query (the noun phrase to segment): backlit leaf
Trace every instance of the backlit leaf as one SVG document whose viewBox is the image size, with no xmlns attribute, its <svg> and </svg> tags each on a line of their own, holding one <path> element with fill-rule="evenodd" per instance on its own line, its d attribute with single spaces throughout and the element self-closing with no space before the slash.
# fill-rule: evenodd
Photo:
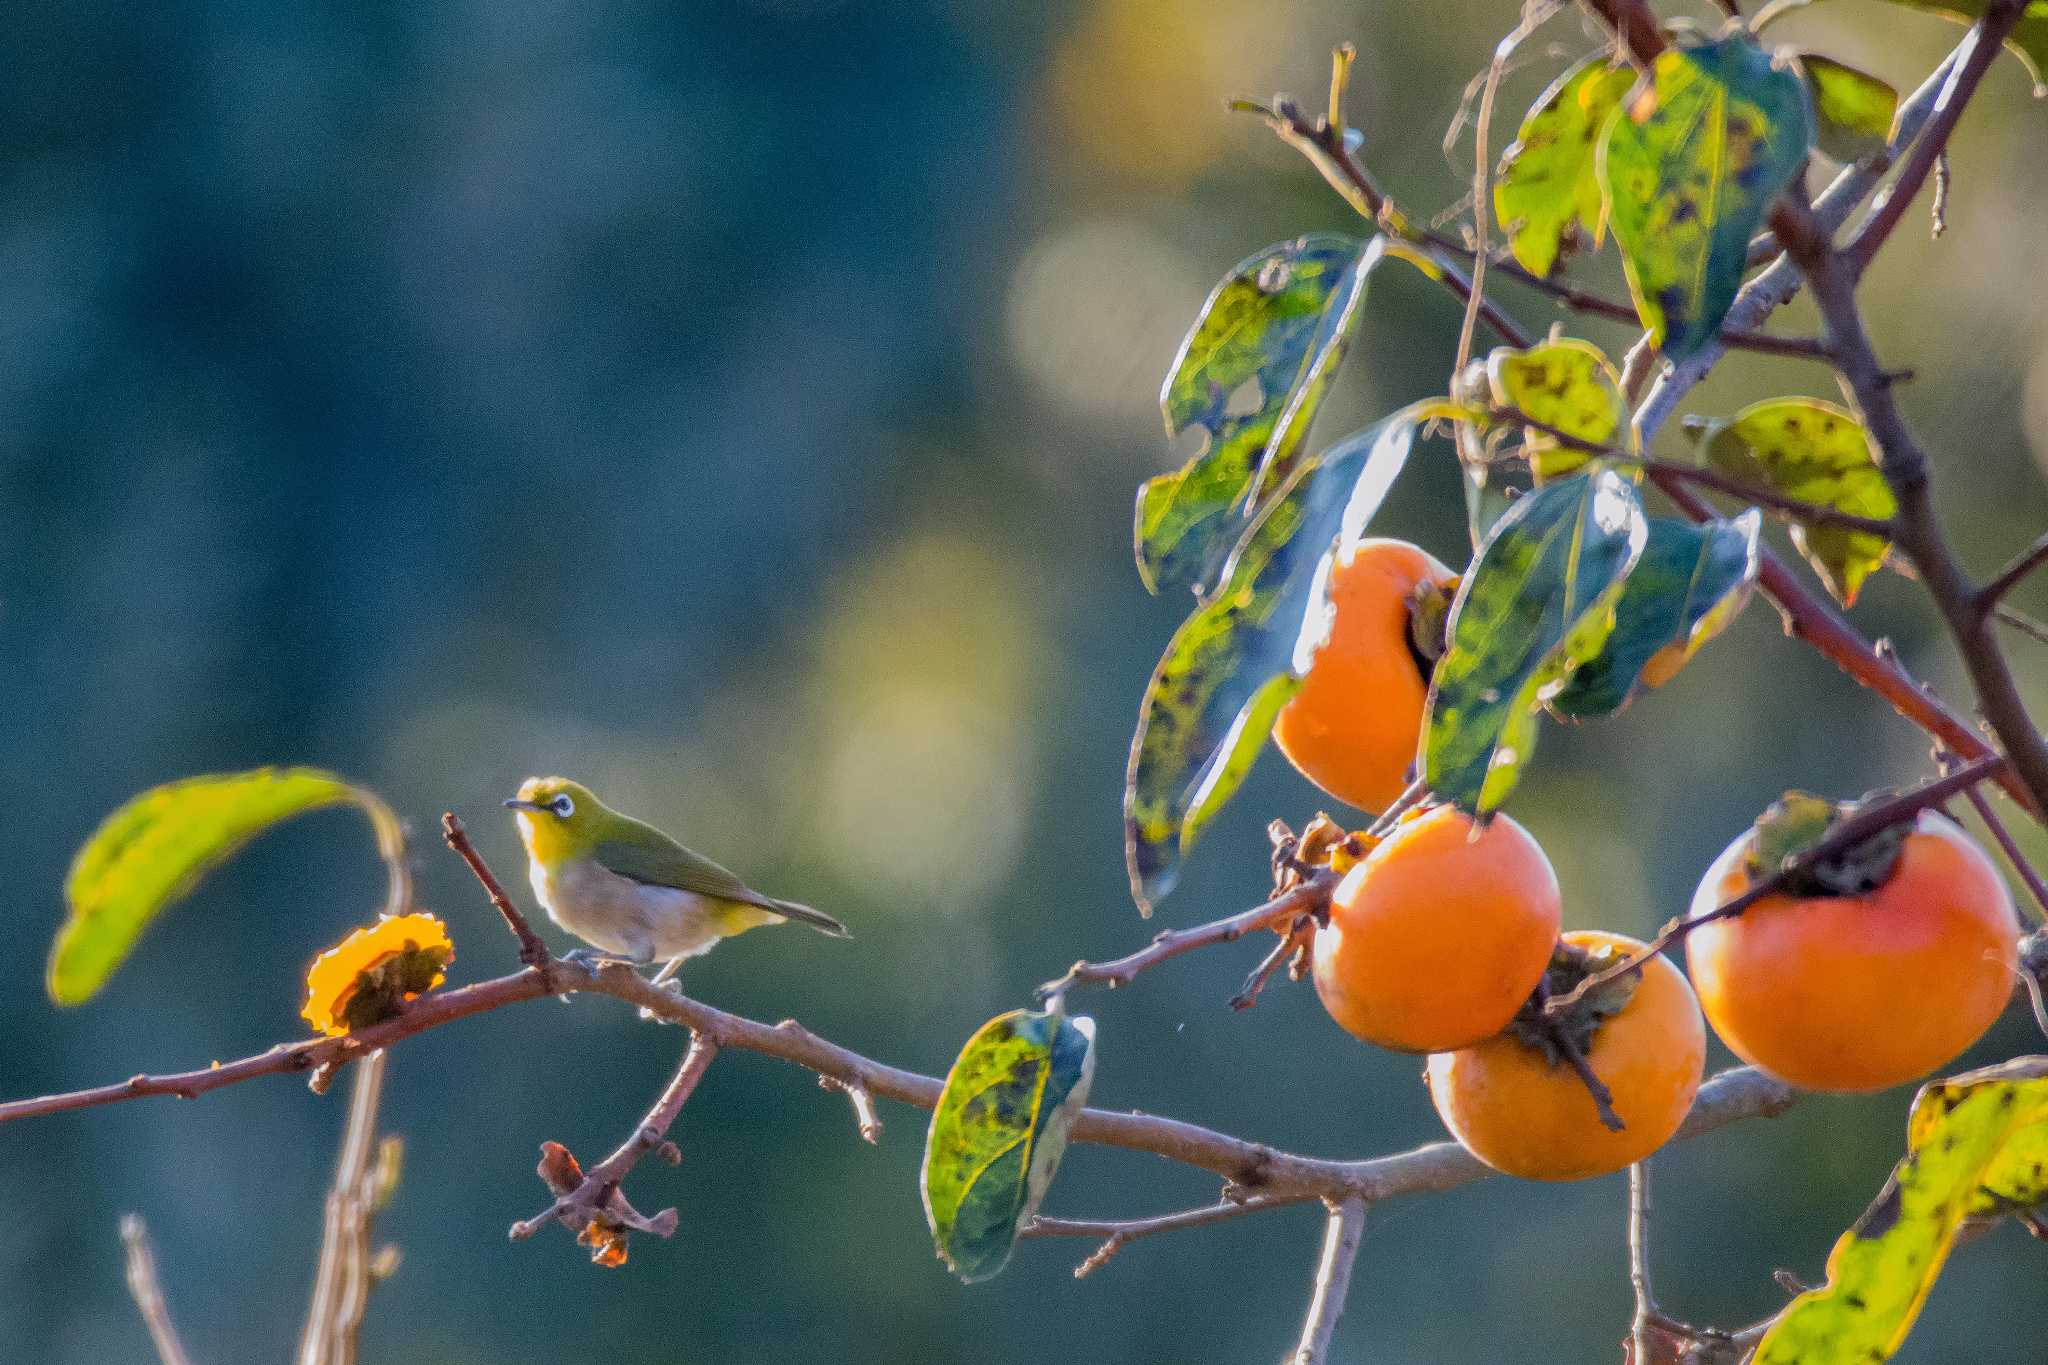
<svg viewBox="0 0 2048 1365">
<path fill-rule="evenodd" d="M 1147 687 L 1132 748 L 1125 792 L 1126 850 L 1134 898 L 1144 912 L 1172 888 L 1182 858 L 1209 819 L 1236 789 L 1328 629 L 1321 580 L 1340 536 L 1359 536 L 1407 458 L 1417 420 L 1405 411 L 1299 464 L 1282 491 L 1266 503 L 1228 562 L 1219 588 L 1178 628 Z"/>
<path fill-rule="evenodd" d="M 1422 744 L 1424 774 L 1432 793 L 1480 815 L 1498 808 L 1517 780 L 1536 742 L 1537 711 L 1564 686 L 1574 668 L 1597 654 L 1613 626 L 1615 602 L 1646 541 L 1646 522 L 1634 484 L 1609 470 L 1598 469 L 1583 476 L 1552 482 L 1517 499 L 1496 524 L 1462 581 L 1450 615 L 1449 645 L 1432 678 Z"/>
<path fill-rule="evenodd" d="M 66 917 L 53 946 L 47 973 L 48 994 L 59 1004 L 79 1004 L 95 994 L 127 955 L 144 929 L 159 913 L 188 894 L 206 874 L 271 825 L 302 812 L 348 802 L 360 803 L 370 813 L 388 862 L 397 857 L 398 825 L 380 801 L 332 774 L 308 768 L 264 768 L 242 773 L 194 777 L 156 787 L 134 798 L 110 815 L 76 854 L 65 884 Z"/>
<path fill-rule="evenodd" d="M 1717 470 L 1739 480 L 1768 487 L 1799 500 L 1866 517 L 1885 520 L 1897 512 L 1896 500 L 1878 466 L 1866 432 L 1857 417 L 1838 405 L 1808 398 L 1783 398 L 1752 404 L 1727 421 L 1707 423 L 1698 433 L 1706 461 Z M 1866 577 L 1883 563 L 1889 544 L 1883 537 L 1826 523 L 1794 523 L 1793 539 L 1800 552 L 1817 568 L 1831 593 L 1845 605 L 1853 604 Z"/>
<path fill-rule="evenodd" d="M 1752 595 L 1757 575 L 1761 514 L 1753 508 L 1734 518 L 1697 525 L 1675 517 L 1650 518 L 1644 548 L 1615 606 L 1615 627 L 1598 654 L 1576 670 L 1550 707 L 1562 716 L 1589 717 L 1617 712 L 1642 689 L 1659 687 L 1685 665 L 1697 650 L 1732 621 Z"/>
<path fill-rule="evenodd" d="M 1094 1022 L 1086 1017 L 1069 1019 L 1056 1007 L 1048 1012 L 1011 1011 L 988 1022 L 971 1037 L 949 1072 L 929 1128 L 921 1175 L 924 1208 L 938 1254 L 961 1280 L 971 1283 L 994 1277 L 1009 1260 L 1020 1226 L 1034 1215 L 1056 1171 L 1072 1121 L 1084 1106 L 1094 1069 Z"/>
<path fill-rule="evenodd" d="M 1240 263 L 1213 291 L 1173 365 L 1160 398 L 1169 437 L 1200 440 L 1202 446 L 1181 469 L 1149 480 L 1138 491 L 1134 542 L 1140 576 L 1151 591 L 1182 584 L 1202 590 L 1241 535 L 1257 502 L 1280 485 L 1298 457 L 1312 421 L 1355 328 L 1367 276 L 1381 255 L 1377 240 L 1363 249 L 1351 238 L 1319 233 L 1269 248 Z M 1261 491 L 1250 494 L 1255 474 Z"/>
<path fill-rule="evenodd" d="M 1780 68 L 1749 38 L 1738 35 L 1719 42 L 1667 50 L 1654 65 L 1654 105 L 1640 123 L 1628 113 L 1612 120 L 1599 153 L 1599 173 L 1608 214 L 1640 318 L 1667 359 L 1682 360 L 1715 336 L 1741 282 L 1750 241 L 1771 204 L 1802 166 L 1811 140 L 1811 116 L 1805 84 L 1794 72 Z"/>
<path fill-rule="evenodd" d="M 1817 53 L 1801 53 L 1799 60 L 1816 115 L 1815 144 L 1831 158 L 1845 165 L 1886 149 L 1900 98 L 1896 89 L 1878 77 Z"/>
<path fill-rule="evenodd" d="M 1534 275 L 1547 276 L 1561 257 L 1587 239 L 1597 245 L 1604 231 L 1601 193 L 1594 167 L 1599 136 L 1635 79 L 1631 67 L 1612 65 L 1601 55 L 1570 69 L 1542 94 L 1524 118 L 1516 138 L 1503 155 L 1494 184 L 1494 210 L 1516 260 Z"/>
<path fill-rule="evenodd" d="M 1908 1150 L 1880 1195 L 1830 1252 L 1826 1286 L 1800 1294 L 1781 1314 L 1756 1349 L 1754 1365 L 1868 1365 L 1890 1359 L 1904 1343 L 1964 1221 L 2039 1206 L 2048 1201 L 2048 1057 L 2026 1057 L 1928 1085 L 1916 1097 L 1908 1128 Z"/>
<path fill-rule="evenodd" d="M 1495 350 L 1488 359 L 1487 374 L 1494 402 L 1590 444 L 1633 447 L 1633 433 L 1619 375 L 1597 345 L 1570 338 L 1544 342 L 1524 350 L 1503 347 Z M 1592 456 L 1539 430 L 1525 429 L 1522 446 L 1537 482 L 1564 476 L 1584 466 Z"/>
</svg>

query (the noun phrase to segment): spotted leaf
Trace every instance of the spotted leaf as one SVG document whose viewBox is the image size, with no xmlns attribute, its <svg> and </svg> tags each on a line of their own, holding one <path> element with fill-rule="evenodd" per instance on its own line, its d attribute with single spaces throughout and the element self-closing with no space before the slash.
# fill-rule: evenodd
<svg viewBox="0 0 2048 1365">
<path fill-rule="evenodd" d="M 1405 411 L 1299 464 L 1282 490 L 1263 507 L 1224 568 L 1219 588 L 1178 628 L 1146 688 L 1130 758 L 1125 795 L 1126 851 L 1134 898 L 1144 912 L 1173 886 L 1183 856 L 1242 779 L 1328 630 L 1328 613 L 1321 594 L 1325 568 L 1342 535 L 1359 535 L 1405 462 L 1417 419 Z"/>
<path fill-rule="evenodd" d="M 1695 430 L 1707 462 L 1718 471 L 1745 482 L 1762 485 L 1799 500 L 1866 517 L 1885 519 L 1897 513 L 1896 499 L 1878 467 L 1868 435 L 1857 417 L 1838 405 L 1808 398 L 1783 398 L 1753 404 L 1726 421 L 1701 424 Z M 1793 543 L 1815 567 L 1832 594 L 1845 605 L 1853 604 L 1868 576 L 1884 563 L 1890 542 L 1868 532 L 1825 523 L 1794 522 Z"/>
<path fill-rule="evenodd" d="M 1620 710 L 1641 690 L 1661 686 L 1738 615 L 1753 593 L 1758 567 L 1761 514 L 1753 508 L 1734 518 L 1696 525 L 1678 518 L 1650 518 L 1643 552 L 1628 577 L 1615 607 L 1615 626 L 1598 654 L 1577 669 L 1551 703 L 1553 712 L 1568 717 L 1600 716 Z"/>
<path fill-rule="evenodd" d="M 1181 585 L 1204 589 L 1245 528 L 1247 517 L 1285 478 L 1300 454 L 1308 429 L 1354 331 L 1367 277 L 1382 247 L 1331 234 L 1315 234 L 1266 249 L 1242 262 L 1213 291 L 1177 357 L 1161 393 L 1161 404 L 1169 437 L 1200 444 L 1183 468 L 1151 479 L 1139 488 L 1134 535 L 1138 570 L 1149 590 Z"/>
<path fill-rule="evenodd" d="M 1521 123 L 1516 139 L 1503 154 L 1494 184 L 1494 210 L 1516 260 L 1534 275 L 1547 277 L 1561 257 L 1588 239 L 1596 246 L 1603 235 L 1605 222 L 1595 163 L 1599 137 L 1635 79 L 1633 71 L 1599 56 L 1571 68 L 1540 96 Z"/>
<path fill-rule="evenodd" d="M 1907 1153 L 1877 1198 L 1829 1253 L 1827 1285 L 1801 1294 L 1783 1311 L 1756 1348 L 1754 1365 L 1863 1365 L 1888 1360 L 1903 1345 L 1964 1223 L 2048 1203 L 2048 1057 L 2025 1057 L 1929 1084 L 1916 1097 L 1908 1127 Z"/>
<path fill-rule="evenodd" d="M 1634 110 L 1612 120 L 1599 152 L 1598 171 L 1608 215 L 1640 318 L 1667 359 L 1688 357 L 1715 336 L 1742 280 L 1750 241 L 1772 202 L 1802 167 L 1810 144 L 1812 119 L 1806 87 L 1798 75 L 1780 67 L 1749 38 L 1739 35 L 1718 42 L 1668 50 L 1655 61 L 1652 97 L 1639 120 Z"/>
<path fill-rule="evenodd" d="M 1540 486 L 1514 502 L 1495 524 L 1462 582 L 1451 609 L 1447 651 L 1437 664 L 1430 690 L 1422 740 L 1423 771 L 1432 793 L 1480 815 L 1498 809 L 1516 782 L 1535 745 L 1538 710 L 1564 687 L 1573 670 L 1597 654 L 1613 629 L 1616 602 L 1646 540 L 1647 525 L 1634 484 L 1607 469 Z"/>
<path fill-rule="evenodd" d="M 1010 1011 L 988 1022 L 972 1036 L 949 1071 L 929 1128 L 921 1175 L 923 1203 L 938 1255 L 957 1276 L 970 1283 L 994 1277 L 1009 1260 L 1020 1227 L 1034 1215 L 1056 1171 L 1072 1121 L 1085 1105 L 1094 1067 L 1094 1022 L 1087 1018 L 1067 1018 L 1057 1009 L 1047 1012 Z"/>
</svg>

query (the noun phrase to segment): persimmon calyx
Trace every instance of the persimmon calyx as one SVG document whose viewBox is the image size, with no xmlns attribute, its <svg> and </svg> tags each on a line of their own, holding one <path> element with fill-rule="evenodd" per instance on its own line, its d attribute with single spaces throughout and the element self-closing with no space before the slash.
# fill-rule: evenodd
<svg viewBox="0 0 2048 1365">
<path fill-rule="evenodd" d="M 1599 984 L 1560 1013 L 1550 1014 L 1545 1007 L 1547 1000 L 1568 995 L 1583 981 L 1624 961 L 1626 954 L 1610 945 L 1589 949 L 1560 941 L 1537 989 L 1517 1012 L 1507 1029 L 1522 1043 L 1541 1054 L 1551 1066 L 1565 1065 L 1568 1045 L 1582 1057 L 1589 1053 L 1594 1036 L 1605 1021 L 1621 1013 L 1633 997 L 1642 976 L 1640 967 Z"/>
<path fill-rule="evenodd" d="M 1441 584 L 1425 579 L 1416 583 L 1407 596 L 1409 619 L 1409 647 L 1425 680 L 1431 676 L 1437 662 L 1447 650 L 1450 609 L 1460 582 L 1457 577 Z"/>
<path fill-rule="evenodd" d="M 1870 805 L 1896 794 L 1888 791 L 1870 793 L 1856 801 L 1836 803 L 1810 793 L 1789 790 L 1758 817 L 1745 867 L 1754 881 L 1792 869 L 1783 886 L 1787 894 L 1799 897 L 1867 895 L 1891 879 L 1915 821 L 1908 820 L 1889 826 L 1809 864 L 1798 867 L 1798 860 L 1822 843 L 1840 823 Z"/>
</svg>

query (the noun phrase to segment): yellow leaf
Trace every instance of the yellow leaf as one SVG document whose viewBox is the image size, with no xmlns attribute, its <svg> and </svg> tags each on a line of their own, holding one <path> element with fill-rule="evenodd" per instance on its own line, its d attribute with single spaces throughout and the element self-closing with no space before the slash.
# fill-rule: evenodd
<svg viewBox="0 0 2048 1365">
<path fill-rule="evenodd" d="M 2036 1206 L 2048 1200 L 2048 1058 L 2035 1055 L 1927 1085 L 1916 1098 L 1908 1129 L 1908 1152 L 1876 1200 L 1835 1246 L 1828 1260 L 1828 1283 L 1793 1300 L 1758 1346 L 1753 1365 L 1874 1365 L 1890 1358 L 1904 1342 L 1965 1220 Z"/>
<path fill-rule="evenodd" d="M 403 888 L 402 840 L 396 819 L 380 800 L 330 773 L 308 768 L 263 768 L 248 772 L 188 778 L 151 789 L 130 800 L 106 819 L 76 855 L 65 884 L 67 915 L 53 945 L 45 983 L 53 1001 L 67 1005 L 86 1001 L 100 989 L 156 915 L 188 894 L 205 875 L 268 827 L 292 815 L 349 801 L 363 806 L 376 826 L 381 851 L 392 870 L 395 906 Z"/>
</svg>

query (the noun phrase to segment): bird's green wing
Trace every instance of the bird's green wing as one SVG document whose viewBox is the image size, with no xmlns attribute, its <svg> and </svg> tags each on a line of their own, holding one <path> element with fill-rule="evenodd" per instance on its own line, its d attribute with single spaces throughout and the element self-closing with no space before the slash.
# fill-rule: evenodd
<svg viewBox="0 0 2048 1365">
<path fill-rule="evenodd" d="M 737 876 L 724 867 L 681 846 L 659 831 L 637 821 L 623 820 L 613 837 L 598 842 L 592 852 L 597 861 L 614 873 L 645 884 L 663 886 L 713 898 L 766 906 L 771 899 L 748 888 Z"/>
</svg>

